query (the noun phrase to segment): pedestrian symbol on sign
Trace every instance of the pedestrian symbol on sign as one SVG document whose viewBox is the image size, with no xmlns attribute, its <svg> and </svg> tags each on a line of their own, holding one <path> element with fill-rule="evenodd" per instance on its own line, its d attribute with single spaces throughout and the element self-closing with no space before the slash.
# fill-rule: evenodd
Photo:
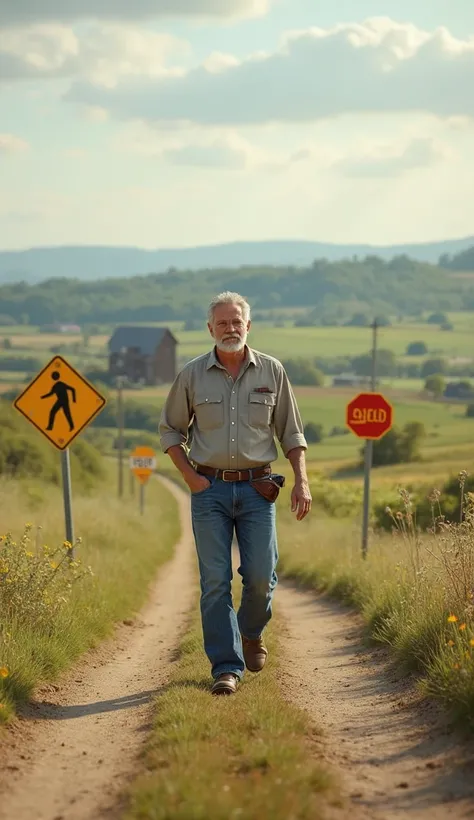
<svg viewBox="0 0 474 820">
<path fill-rule="evenodd" d="M 43 400 L 56 395 L 56 401 L 50 411 L 48 423 L 46 430 L 51 431 L 54 429 L 54 424 L 57 413 L 62 410 L 69 425 L 70 432 L 74 430 L 74 425 L 69 404 L 69 392 L 71 392 L 73 403 L 76 403 L 76 390 L 71 386 L 60 380 L 60 374 L 57 370 L 50 375 L 54 383 L 49 393 L 41 396 L 42 401 Z"/>
<path fill-rule="evenodd" d="M 55 356 L 43 369 L 14 402 L 15 408 L 46 437 L 59 450 L 64 451 L 104 407 L 106 400 L 91 383 L 60 356 Z"/>
</svg>

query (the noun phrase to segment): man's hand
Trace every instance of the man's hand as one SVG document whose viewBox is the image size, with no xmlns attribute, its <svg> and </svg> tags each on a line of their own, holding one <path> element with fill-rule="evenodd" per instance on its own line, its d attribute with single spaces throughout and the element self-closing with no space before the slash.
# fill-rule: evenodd
<svg viewBox="0 0 474 820">
<path fill-rule="evenodd" d="M 206 477 L 194 471 L 194 472 L 184 478 L 192 494 L 202 492 L 209 487 L 211 483 Z"/>
<path fill-rule="evenodd" d="M 311 508 L 312 500 L 308 482 L 305 480 L 297 480 L 294 486 L 291 495 L 291 511 L 297 513 L 295 518 L 299 521 L 303 519 L 309 512 Z"/>
</svg>

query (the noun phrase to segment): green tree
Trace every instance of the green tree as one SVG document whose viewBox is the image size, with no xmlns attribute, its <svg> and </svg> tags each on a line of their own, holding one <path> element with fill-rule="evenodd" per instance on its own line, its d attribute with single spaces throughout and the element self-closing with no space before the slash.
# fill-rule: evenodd
<svg viewBox="0 0 474 820">
<path fill-rule="evenodd" d="M 368 327 L 370 323 L 370 318 L 366 313 L 358 312 L 353 314 L 353 315 L 346 324 L 347 326 L 360 327 Z"/>
<path fill-rule="evenodd" d="M 474 418 L 474 403 L 471 403 L 467 406 L 466 411 L 466 417 L 469 418 Z"/>
<path fill-rule="evenodd" d="M 406 351 L 406 356 L 416 356 L 425 355 L 428 353 L 428 349 L 426 345 L 423 341 L 415 341 L 408 344 Z"/>
<path fill-rule="evenodd" d="M 393 465 L 403 463 L 409 463 L 420 459 L 420 447 L 422 440 L 425 435 L 425 429 L 423 424 L 419 422 L 410 422 L 401 429 L 394 427 L 382 438 L 374 442 L 373 453 L 373 467 Z M 361 464 L 363 464 L 364 452 L 364 446 L 361 450 Z"/>
<path fill-rule="evenodd" d="M 446 382 L 444 377 L 441 373 L 437 373 L 431 375 L 426 378 L 424 386 L 424 390 L 429 393 L 435 398 L 439 398 L 443 395 L 446 386 Z"/>
<path fill-rule="evenodd" d="M 421 377 L 426 379 L 429 376 L 437 374 L 442 374 L 446 373 L 447 369 L 447 364 L 445 359 L 441 358 L 432 358 L 426 360 L 423 364 L 421 370 Z"/>
<path fill-rule="evenodd" d="M 292 359 L 284 361 L 283 364 L 291 384 L 305 386 L 322 386 L 324 383 L 324 374 L 319 370 L 307 359 L 300 358 L 298 359 Z"/>
<path fill-rule="evenodd" d="M 376 373 L 378 377 L 395 376 L 397 371 L 397 363 L 395 354 L 391 350 L 383 349 L 378 349 L 376 359 Z M 369 353 L 361 356 L 354 357 L 352 360 L 352 368 L 355 374 L 361 376 L 370 376 L 372 367 L 372 355 Z"/>
<path fill-rule="evenodd" d="M 445 312 L 434 312 L 428 317 L 427 322 L 430 324 L 442 325 L 448 323 L 449 323 L 449 319 Z"/>
</svg>

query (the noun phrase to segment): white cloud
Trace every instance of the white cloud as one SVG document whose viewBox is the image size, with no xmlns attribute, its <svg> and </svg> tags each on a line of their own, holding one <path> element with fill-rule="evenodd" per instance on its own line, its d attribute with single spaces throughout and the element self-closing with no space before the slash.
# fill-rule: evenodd
<svg viewBox="0 0 474 820">
<path fill-rule="evenodd" d="M 22 138 L 9 133 L 0 133 L 0 155 L 19 153 L 24 152 L 29 149 L 29 144 Z"/>
<path fill-rule="evenodd" d="M 91 23 L 80 36 L 70 27 L 55 23 L 34 25 L 21 28 L 8 28 L 3 30 L 0 42 L 0 76 L 4 82 L 28 78 L 80 77 L 91 83 L 113 88 L 120 78 L 133 76 L 156 77 L 183 73 L 175 66 L 167 67 L 167 63 L 183 58 L 188 53 L 189 45 L 185 42 L 167 34 L 158 33 L 139 27 L 114 23 Z"/>
<path fill-rule="evenodd" d="M 190 144 L 174 149 L 168 149 L 163 152 L 163 158 L 172 164 L 197 167 L 201 168 L 235 170 L 244 170 L 248 167 L 252 157 L 252 152 L 245 148 L 232 145 L 228 141 L 218 138 L 208 145 Z"/>
<path fill-rule="evenodd" d="M 135 154 L 164 161 L 170 164 L 198 168 L 235 171 L 252 170 L 282 170 L 294 163 L 310 158 L 310 152 L 299 151 L 290 155 L 278 151 L 263 149 L 254 144 L 232 129 L 203 129 L 198 127 L 171 129 L 169 132 L 152 128 L 141 122 L 137 122 L 127 125 L 113 143 L 113 149 L 120 153 Z"/>
<path fill-rule="evenodd" d="M 387 145 L 375 146 L 371 150 L 355 156 L 349 156 L 336 163 L 334 167 L 344 172 L 348 177 L 396 177 L 413 170 L 427 168 L 431 168 L 439 163 L 452 157 L 452 152 L 445 144 L 432 138 L 417 138 L 402 146 Z"/>
<path fill-rule="evenodd" d="M 341 24 L 329 29 L 315 28 L 287 34 L 279 48 L 272 53 L 252 55 L 240 61 L 214 55 L 202 65 L 177 76 L 163 76 L 143 81 L 138 78 L 125 82 L 112 91 L 95 88 L 87 83 L 76 83 L 68 95 L 70 99 L 104 107 L 122 118 L 140 118 L 165 122 L 187 121 L 205 124 L 257 124 L 267 122 L 308 122 L 337 116 L 342 113 L 389 112 L 426 112 L 443 117 L 474 116 L 474 38 L 457 39 L 444 27 L 428 33 L 410 24 L 401 24 L 387 18 L 372 18 L 361 24 Z"/>
<path fill-rule="evenodd" d="M 4 0 L 0 5 L 0 24 L 23 24 L 38 20 L 47 21 L 68 21 L 90 19 L 134 20 L 164 17 L 209 17 L 218 19 L 262 16 L 268 11 L 271 0 L 132 0 L 59 0 Z"/>
</svg>

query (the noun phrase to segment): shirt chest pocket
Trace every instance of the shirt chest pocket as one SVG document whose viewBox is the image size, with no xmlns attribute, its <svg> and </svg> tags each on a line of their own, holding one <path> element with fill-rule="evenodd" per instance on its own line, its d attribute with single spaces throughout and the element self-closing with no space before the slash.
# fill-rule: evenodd
<svg viewBox="0 0 474 820">
<path fill-rule="evenodd" d="M 249 396 L 249 425 L 252 427 L 268 427 L 272 422 L 273 413 L 276 402 L 276 393 L 251 392 Z"/>
<path fill-rule="evenodd" d="M 194 403 L 194 413 L 196 417 L 198 428 L 203 431 L 209 431 L 223 426 L 224 422 L 224 412 L 223 395 L 219 393 L 214 393 L 208 392 L 196 396 Z"/>
</svg>

